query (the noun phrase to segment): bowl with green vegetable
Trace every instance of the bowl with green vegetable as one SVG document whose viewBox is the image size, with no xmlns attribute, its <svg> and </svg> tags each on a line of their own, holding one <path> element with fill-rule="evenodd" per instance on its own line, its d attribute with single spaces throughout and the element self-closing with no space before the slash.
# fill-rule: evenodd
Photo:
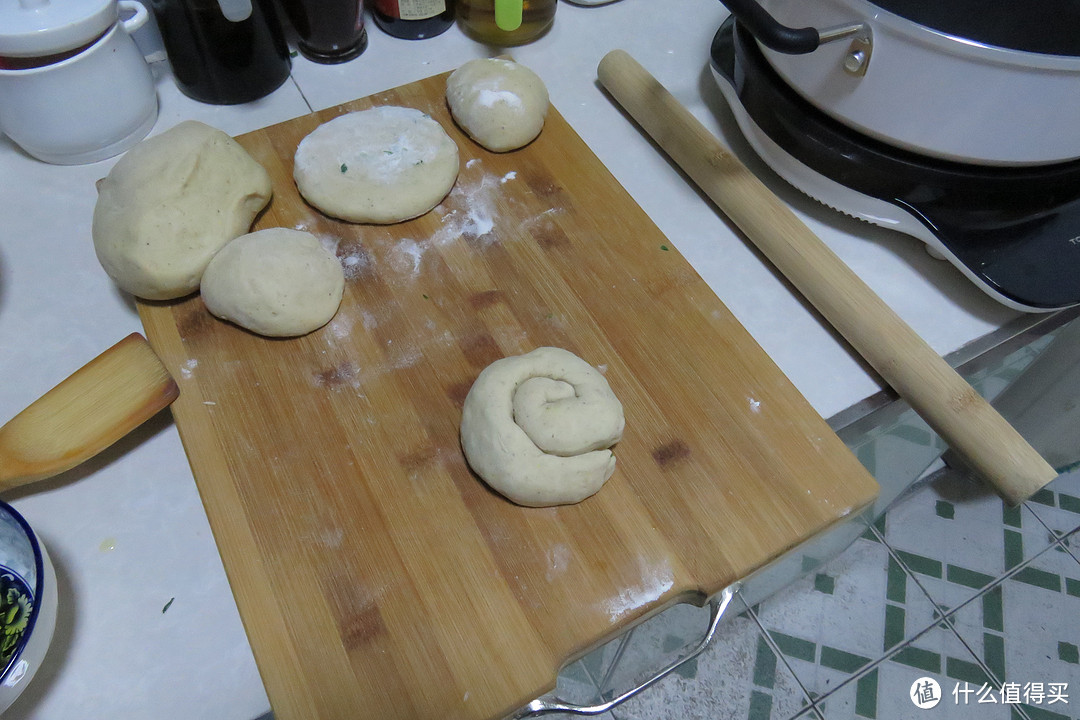
<svg viewBox="0 0 1080 720">
<path fill-rule="evenodd" d="M 43 545 L 24 518 L 12 506 L 0 501 L 0 713 L 4 712 L 27 686 L 42 662 L 52 638 L 56 618 L 57 598 L 55 572 Z"/>
</svg>

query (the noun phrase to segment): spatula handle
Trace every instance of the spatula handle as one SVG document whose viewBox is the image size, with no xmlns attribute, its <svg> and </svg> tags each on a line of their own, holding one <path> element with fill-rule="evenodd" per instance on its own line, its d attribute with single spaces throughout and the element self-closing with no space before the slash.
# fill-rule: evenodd
<svg viewBox="0 0 1080 720">
<path fill-rule="evenodd" d="M 652 76 L 627 53 L 618 49 L 607 54 L 599 63 L 598 76 L 603 87 L 850 344 L 925 421 L 1011 504 L 1022 502 L 1058 475 L 1030 444 L 888 306 Z"/>
<path fill-rule="evenodd" d="M 69 469 L 102 451 L 171 403 L 178 395 L 178 386 L 145 339 L 137 333 L 133 333 L 96 357 L 46 393 L 0 428 L 0 491 L 5 491 L 47 478 Z"/>
</svg>

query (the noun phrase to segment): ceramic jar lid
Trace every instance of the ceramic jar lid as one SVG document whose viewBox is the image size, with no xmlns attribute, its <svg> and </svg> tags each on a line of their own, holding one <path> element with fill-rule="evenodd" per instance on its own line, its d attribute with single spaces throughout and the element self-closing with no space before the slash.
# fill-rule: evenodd
<svg viewBox="0 0 1080 720">
<path fill-rule="evenodd" d="M 117 0 L 0 0 L 0 56 L 13 57 L 41 57 L 65 52 L 90 43 L 109 29 L 118 19 Z"/>
</svg>

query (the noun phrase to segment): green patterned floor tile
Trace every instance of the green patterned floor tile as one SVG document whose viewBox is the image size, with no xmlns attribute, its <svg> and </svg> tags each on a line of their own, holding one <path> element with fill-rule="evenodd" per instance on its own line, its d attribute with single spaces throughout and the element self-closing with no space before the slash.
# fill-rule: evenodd
<svg viewBox="0 0 1080 720">
<path fill-rule="evenodd" d="M 1024 712 L 1030 720 L 1073 720 L 1077 717 L 1072 711 L 1068 710 L 1067 706 L 1062 706 L 1059 702 L 1052 706 L 1039 704 L 1041 705 L 1022 704 L 1022 708 Z"/>
<path fill-rule="evenodd" d="M 1068 703 L 1029 702 L 1024 711 L 1030 718 L 1049 717 L 1045 712 L 1052 711 L 1066 717 L 1080 717 L 1080 597 L 1066 592 L 1070 582 L 1080 578 L 1080 563 L 1070 555 L 1050 548 L 1030 560 L 1021 568 L 966 605 L 958 608 L 950 616 L 950 621 L 965 643 L 991 672 L 996 681 L 1021 690 L 1063 683 L 1072 689 Z"/>
<path fill-rule="evenodd" d="M 803 582 L 760 604 L 756 613 L 799 681 L 806 687 L 826 718 L 917 717 L 918 708 L 900 701 L 917 677 L 934 677 L 947 690 L 959 689 L 960 699 L 948 697 L 949 713 L 939 717 L 1031 719 L 1018 704 L 962 703 L 965 688 L 1001 693 L 999 677 L 1006 678 L 1021 638 L 1011 640 L 1008 631 L 1012 616 L 1007 599 L 1016 592 L 1041 593 L 1080 602 L 1080 578 L 1070 568 L 1078 564 L 1070 554 L 1053 548 L 1054 539 L 1028 507 L 1007 509 L 1000 500 L 955 481 L 918 490 L 889 513 L 884 524 L 874 524 L 885 543 L 863 538 L 837 559 L 818 569 Z M 1049 649 L 1058 664 L 1080 669 L 1068 661 L 1079 642 L 1066 637 Z M 962 637 L 950 623 L 954 617 L 964 621 Z M 997 578 L 1012 570 L 1011 579 L 1000 583 Z M 977 623 L 979 633 L 972 636 L 970 624 Z M 1080 703 L 1080 676 L 1074 682 Z M 1035 617 L 1055 617 L 1048 609 Z"/>
<path fill-rule="evenodd" d="M 888 513 L 883 536 L 888 546 L 894 549 L 898 561 L 943 611 L 962 605 L 1007 572 L 1020 566 L 1058 541 L 1028 506 L 1008 507 L 980 481 L 948 470 L 917 491 Z M 1055 581 L 1034 568 L 1018 580 L 1038 585 Z M 941 512 L 942 503 L 948 504 L 949 512 Z"/>
<path fill-rule="evenodd" d="M 722 623 L 713 642 L 694 662 L 693 673 L 674 673 L 612 711 L 617 720 L 660 720 L 670 718 L 694 720 L 788 720 L 798 715 L 813 720 L 817 717 L 810 708 L 810 700 L 783 659 L 778 655 L 762 633 L 757 622 L 736 597 L 732 607 L 743 612 Z M 703 628 L 692 634 L 686 625 L 667 623 L 650 628 L 651 621 L 636 630 L 632 645 L 628 646 L 610 678 L 610 684 L 620 692 L 641 676 L 642 661 L 650 657 L 664 656 L 665 650 L 678 656 L 687 644 L 693 644 Z M 654 671 L 659 665 L 649 664 Z"/>
<path fill-rule="evenodd" d="M 1029 500 L 1027 504 L 1038 519 L 1055 535 L 1060 538 L 1066 538 L 1080 530 L 1080 469 L 1076 469 L 1061 476 L 1046 487 L 1038 494 L 1041 501 Z M 1073 547 L 1070 543 L 1069 550 L 1076 556 L 1080 556 L 1080 547 Z M 1080 545 L 1080 540 L 1075 541 Z"/>
<path fill-rule="evenodd" d="M 825 720 L 824 715 L 822 715 L 820 710 L 814 706 L 807 706 L 795 716 L 790 719 L 793 720 Z"/>
<path fill-rule="evenodd" d="M 829 694 L 816 700 L 816 705 L 827 720 L 849 720 L 861 718 L 880 720 L 908 720 L 934 717 L 961 720 L 1006 720 L 1014 716 L 1012 709 L 1000 703 L 990 705 L 977 703 L 977 693 L 981 690 L 985 695 L 998 694 L 1000 690 L 957 635 L 950 628 L 934 626 L 902 648 L 898 649 L 884 659 L 841 684 Z M 911 695 L 914 689 L 919 700 L 938 699 L 936 707 L 924 710 L 916 706 Z M 936 687 L 926 684 L 926 678 L 937 683 Z"/>
<path fill-rule="evenodd" d="M 826 695 L 857 672 L 867 667 L 916 635 L 934 621 L 934 606 L 885 545 L 879 541 L 860 538 L 847 551 L 806 578 L 758 605 L 757 616 L 797 678 L 814 697 Z M 830 577 L 829 592 L 823 590 L 822 575 Z"/>
</svg>

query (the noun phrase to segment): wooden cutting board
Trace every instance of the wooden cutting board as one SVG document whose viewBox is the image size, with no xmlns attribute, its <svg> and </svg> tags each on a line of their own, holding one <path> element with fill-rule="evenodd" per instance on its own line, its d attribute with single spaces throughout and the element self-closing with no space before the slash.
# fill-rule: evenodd
<svg viewBox="0 0 1080 720">
<path fill-rule="evenodd" d="M 664 607 L 686 598 L 704 599 L 871 501 L 878 490 L 875 482 L 553 107 L 538 140 L 516 153 L 491 154 L 459 132 L 444 105 L 445 76 L 438 76 L 241 136 L 239 140 L 272 175 L 275 197 L 255 226 L 304 228 L 334 243 L 349 277 L 342 306 L 332 323 L 302 339 L 274 340 L 258 337 L 209 316 L 198 295 L 175 303 L 139 304 L 148 339 L 182 386 L 172 409 L 277 720 L 429 718 L 482 720 L 501 717 L 553 688 L 559 667 Z M 457 434 L 463 400 L 476 375 L 492 361 L 543 345 L 561 346 L 602 368 L 625 409 L 627 430 L 616 450 L 616 473 L 598 494 L 578 505 L 545 509 L 519 508 L 490 491 L 466 466 Z M 455 190 L 432 213 L 391 227 L 351 225 L 327 219 L 300 199 L 291 178 L 293 150 L 308 131 L 342 113 L 384 103 L 418 107 L 441 122 L 461 150 L 461 171 Z"/>
</svg>

